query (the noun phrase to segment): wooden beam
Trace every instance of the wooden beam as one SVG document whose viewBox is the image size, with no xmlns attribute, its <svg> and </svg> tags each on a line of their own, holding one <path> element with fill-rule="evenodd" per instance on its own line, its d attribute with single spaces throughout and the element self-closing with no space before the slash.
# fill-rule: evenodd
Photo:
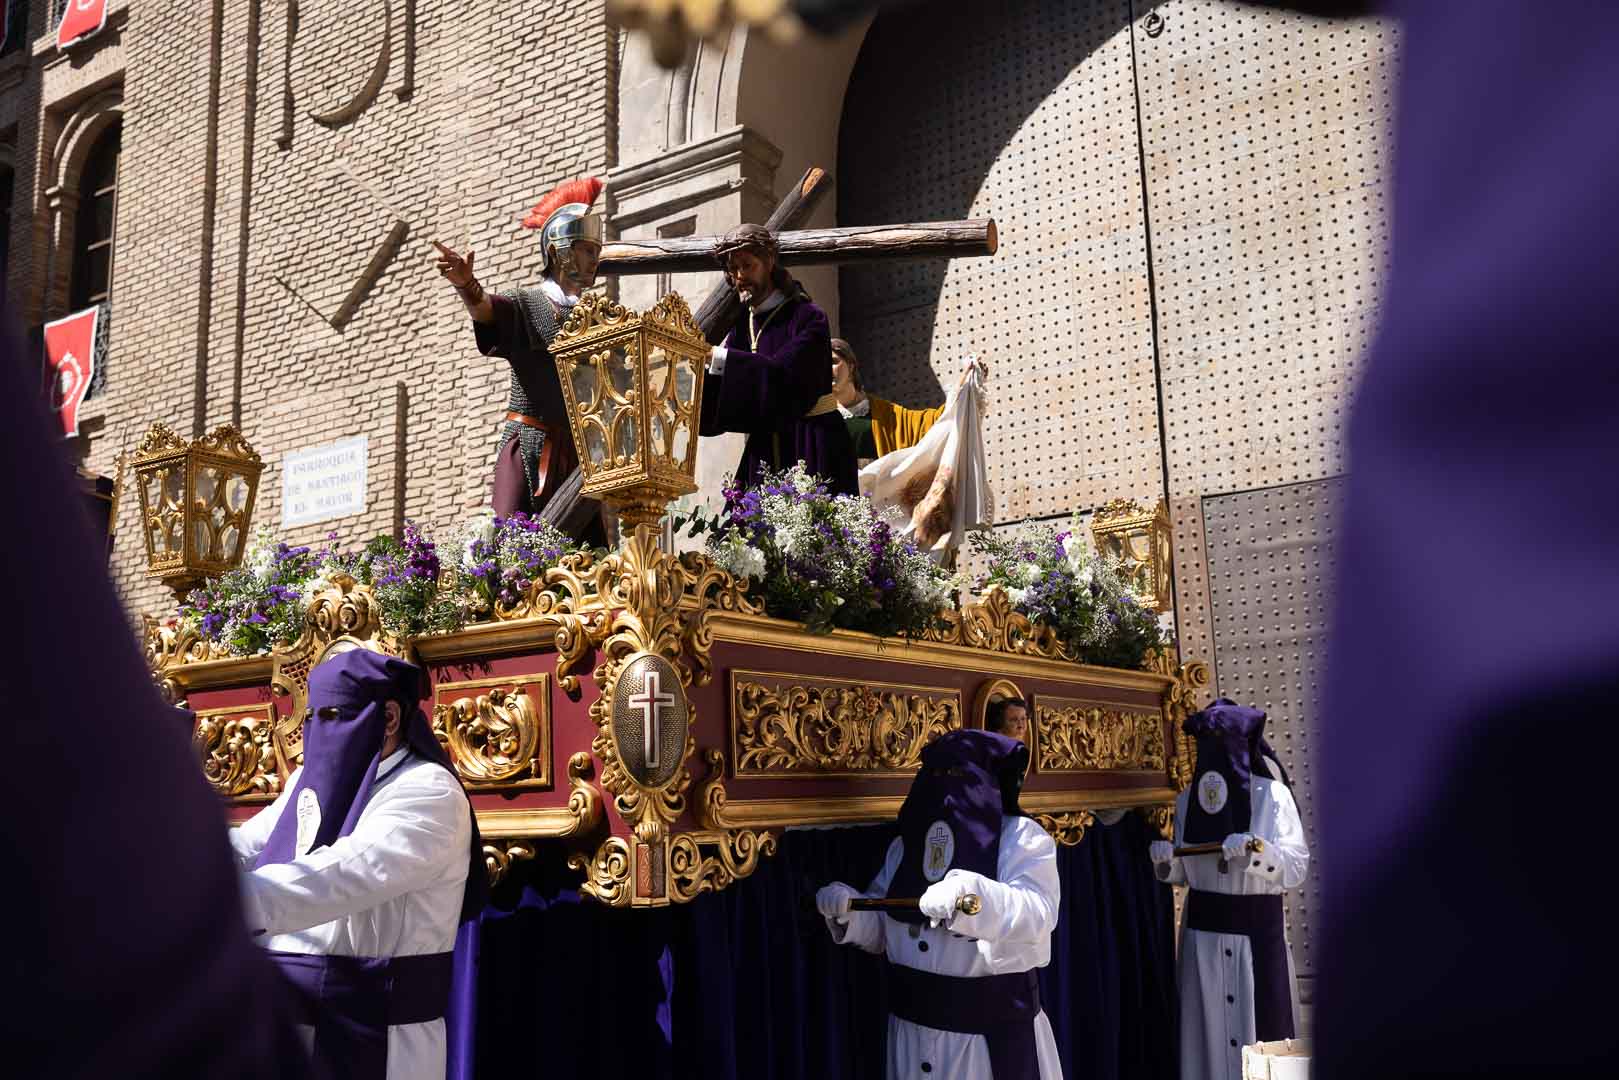
<svg viewBox="0 0 1619 1080">
<path fill-rule="evenodd" d="M 784 231 L 777 234 L 781 262 L 790 266 L 976 257 L 994 254 L 999 241 L 993 219 Z M 712 254 L 717 237 L 676 237 L 614 242 L 603 247 L 598 271 L 604 275 L 695 272 L 718 269 Z"/>
<path fill-rule="evenodd" d="M 831 177 L 822 168 L 811 166 L 766 221 L 765 227 L 773 232 L 794 229 L 806 221 L 832 186 Z M 723 281 L 714 287 L 694 313 L 694 318 L 712 345 L 721 343 L 742 310 L 733 288 Z M 706 263 L 695 269 L 706 270 L 716 269 L 711 254 Z"/>
</svg>

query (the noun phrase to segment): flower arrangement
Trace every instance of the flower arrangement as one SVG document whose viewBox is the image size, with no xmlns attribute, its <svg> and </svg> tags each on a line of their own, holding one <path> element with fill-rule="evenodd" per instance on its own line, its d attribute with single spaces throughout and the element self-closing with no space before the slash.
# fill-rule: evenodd
<svg viewBox="0 0 1619 1080">
<path fill-rule="evenodd" d="M 1091 545 L 1089 534 L 1076 514 L 1061 531 L 1054 524 L 1026 525 L 1011 536 L 978 531 L 969 538 L 974 552 L 987 558 L 989 571 L 979 580 L 978 589 L 1002 588 L 1020 613 L 1053 628 L 1069 653 L 1081 662 L 1115 667 L 1140 668 L 1150 651 L 1164 644 L 1156 614 L 1136 601 L 1119 569 L 1118 559 L 1099 555 Z"/>
<path fill-rule="evenodd" d="M 876 517 L 867 498 L 834 495 L 800 463 L 785 472 L 767 474 L 760 485 L 749 489 L 727 486 L 723 515 L 716 521 L 693 516 L 690 535 L 708 534 L 707 551 L 717 563 L 732 574 L 750 579 L 750 588 L 772 616 L 800 621 L 814 633 L 845 627 L 877 634 L 914 636 L 928 630 L 953 602 L 954 578 Z"/>
<path fill-rule="evenodd" d="M 487 614 L 499 603 L 514 604 L 536 579 L 542 579 L 546 570 L 558 563 L 564 555 L 582 548 L 554 525 L 538 517 L 517 513 L 505 518 L 487 514 L 471 519 L 460 531 L 455 572 L 456 589 L 475 614 Z"/>
<path fill-rule="evenodd" d="M 385 632 L 400 636 L 457 628 L 465 622 L 463 603 L 453 594 L 440 595 L 438 557 L 432 541 L 408 522 L 403 543 L 386 534 L 374 538 L 359 552 L 344 551 L 336 546 L 336 533 L 329 534 L 323 547 L 292 546 L 276 541 L 268 528 L 257 529 L 240 568 L 205 582 L 188 595 L 178 611 L 181 626 L 194 626 L 201 637 L 234 655 L 256 655 L 296 641 L 303 629 L 306 603 L 332 586 L 340 574 L 373 586 Z"/>
</svg>

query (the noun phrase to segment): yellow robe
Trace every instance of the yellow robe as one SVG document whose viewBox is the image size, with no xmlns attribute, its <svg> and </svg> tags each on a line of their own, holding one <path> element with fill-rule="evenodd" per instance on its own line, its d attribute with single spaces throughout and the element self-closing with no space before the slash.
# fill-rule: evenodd
<svg viewBox="0 0 1619 1080">
<path fill-rule="evenodd" d="M 868 395 L 873 436 L 877 456 L 881 457 L 896 450 L 906 449 L 916 445 L 943 413 L 944 406 L 927 409 L 909 409 L 872 395 Z"/>
</svg>

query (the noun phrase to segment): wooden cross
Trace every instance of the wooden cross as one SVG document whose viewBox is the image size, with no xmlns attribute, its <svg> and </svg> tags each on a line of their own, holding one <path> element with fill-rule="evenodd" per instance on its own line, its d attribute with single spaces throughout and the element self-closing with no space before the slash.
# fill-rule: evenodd
<svg viewBox="0 0 1619 1080">
<path fill-rule="evenodd" d="M 831 186 L 829 175 L 819 167 L 811 167 L 764 224 L 776 236 L 782 265 L 815 265 L 985 256 L 994 254 L 998 245 L 997 229 L 992 219 L 826 229 L 798 230 Z M 713 271 L 717 267 L 712 254 L 719 237 L 679 237 L 614 242 L 603 246 L 598 269 L 602 275 L 622 275 Z M 729 284 L 718 284 L 694 314 L 710 343 L 720 344 L 740 313 L 740 303 Z"/>
<path fill-rule="evenodd" d="M 654 668 L 646 671 L 643 678 L 643 691 L 629 699 L 629 706 L 640 711 L 643 717 L 645 764 L 650 771 L 660 767 L 661 747 L 661 716 L 663 708 L 675 706 L 674 694 L 661 691 L 661 673 Z"/>
</svg>

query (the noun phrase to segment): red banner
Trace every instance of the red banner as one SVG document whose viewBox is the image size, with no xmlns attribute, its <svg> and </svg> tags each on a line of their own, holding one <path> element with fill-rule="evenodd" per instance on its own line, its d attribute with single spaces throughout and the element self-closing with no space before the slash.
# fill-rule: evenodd
<svg viewBox="0 0 1619 1080">
<path fill-rule="evenodd" d="M 68 0 L 58 31 L 57 40 L 58 48 L 65 48 L 69 45 L 89 37 L 101 30 L 105 24 L 107 12 L 107 0 Z"/>
<path fill-rule="evenodd" d="M 47 370 L 50 381 L 50 398 L 52 406 L 60 415 L 65 436 L 78 435 L 78 410 L 88 390 L 95 371 L 95 350 L 96 334 L 101 308 L 97 306 L 46 324 L 44 330 Z"/>
</svg>

